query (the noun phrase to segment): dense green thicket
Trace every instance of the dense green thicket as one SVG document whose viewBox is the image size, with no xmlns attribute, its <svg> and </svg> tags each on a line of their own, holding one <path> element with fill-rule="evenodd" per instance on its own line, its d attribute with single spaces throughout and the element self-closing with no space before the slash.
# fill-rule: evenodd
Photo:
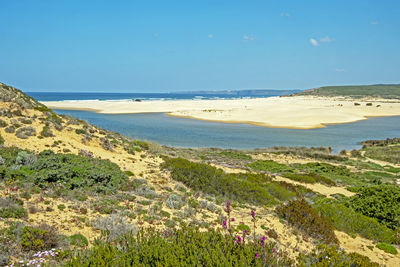
<svg viewBox="0 0 400 267">
<path fill-rule="evenodd" d="M 371 218 L 356 212 L 350 208 L 342 204 L 335 200 L 331 199 L 322 199 L 317 201 L 313 206 L 319 213 L 329 219 L 335 227 L 337 229 L 345 232 L 351 235 L 358 234 L 363 237 L 374 241 L 392 243 L 396 242 L 396 233 L 392 230 L 379 223 L 375 218 Z"/>
<path fill-rule="evenodd" d="M 329 185 L 335 185 L 335 182 L 328 178 L 321 175 L 318 175 L 314 173 L 304 174 L 292 173 L 289 173 L 284 175 L 284 177 L 285 177 L 295 181 L 306 183 L 310 183 L 312 184 L 317 183 L 321 183 Z"/>
<path fill-rule="evenodd" d="M 162 167 L 170 171 L 173 179 L 182 182 L 191 189 L 201 191 L 207 194 L 211 194 L 233 200 L 245 202 L 258 205 L 268 205 L 276 203 L 272 195 L 279 200 L 288 200 L 294 197 L 295 193 L 276 183 L 271 182 L 270 178 L 262 174 L 247 173 L 233 174 L 225 174 L 222 170 L 206 164 L 193 162 L 180 158 L 166 158 Z"/>
<path fill-rule="evenodd" d="M 377 185 L 375 186 L 365 187 L 359 188 L 356 195 L 351 198 L 350 202 L 352 207 L 355 211 L 365 215 L 372 218 L 376 218 L 379 222 L 391 229 L 400 229 L 400 188 L 396 186 L 392 185 Z"/>
<path fill-rule="evenodd" d="M 288 223 L 294 226 L 301 231 L 313 238 L 318 239 L 327 243 L 339 243 L 334 233 L 334 228 L 331 222 L 325 217 L 318 214 L 307 202 L 304 198 L 293 200 L 286 204 L 277 207 L 276 212 L 282 217 L 288 221 Z"/>
<path fill-rule="evenodd" d="M 103 192 L 112 191 L 122 187 L 127 183 L 128 179 L 127 175 L 119 169 L 119 166 L 107 160 L 98 159 L 70 154 L 57 154 L 51 151 L 44 151 L 36 155 L 32 153 L 15 148 L 0 148 L 0 155 L 3 159 L 4 163 L 0 168 L 0 180 L 8 180 L 13 178 L 22 182 L 32 182 L 40 187 L 45 188 L 52 184 L 59 184 L 68 189 L 84 188 L 98 192 Z"/>
<path fill-rule="evenodd" d="M 274 161 L 270 160 L 259 160 L 248 164 L 249 165 L 247 166 L 256 171 L 268 171 L 274 173 L 290 173 L 295 172 L 295 169 L 287 165 L 278 163 Z"/>
<path fill-rule="evenodd" d="M 243 242 L 235 242 L 234 237 L 221 233 L 220 231 L 211 229 L 205 232 L 201 232 L 195 228 L 183 227 L 182 229 L 169 232 L 162 233 L 152 230 L 146 232 L 142 231 L 135 237 L 131 235 L 126 236 L 113 243 L 102 241 L 96 242 L 93 248 L 70 257 L 73 258 L 67 262 L 66 266 L 272 266 L 288 266 L 291 262 L 283 255 L 277 257 L 271 247 L 267 245 L 264 249 L 260 243 L 247 242 L 245 245 Z"/>
<path fill-rule="evenodd" d="M 365 151 L 365 156 L 370 158 L 379 160 L 389 162 L 396 164 L 400 164 L 400 146 L 396 145 L 397 146 L 373 146 L 362 149 Z"/>
</svg>

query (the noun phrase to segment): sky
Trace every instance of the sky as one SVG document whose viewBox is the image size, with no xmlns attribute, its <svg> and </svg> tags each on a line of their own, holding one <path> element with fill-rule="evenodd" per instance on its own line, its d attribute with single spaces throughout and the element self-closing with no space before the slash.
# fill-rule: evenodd
<svg viewBox="0 0 400 267">
<path fill-rule="evenodd" d="M 171 92 L 201 90 L 279 89 L 305 89 L 328 85 L 400 83 L 400 0 L 239 0 L 137 0 L 91 1 L 59 0 L 55 1 L 35 0 L 0 0 L 0 81 L 26 91 L 71 92 Z"/>
</svg>

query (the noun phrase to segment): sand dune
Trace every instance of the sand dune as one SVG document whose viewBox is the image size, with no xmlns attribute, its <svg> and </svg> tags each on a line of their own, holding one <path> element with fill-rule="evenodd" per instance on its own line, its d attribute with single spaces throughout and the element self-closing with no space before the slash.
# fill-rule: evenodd
<svg viewBox="0 0 400 267">
<path fill-rule="evenodd" d="M 400 100 L 366 99 L 333 98 L 306 96 L 295 96 L 293 97 L 279 97 L 247 99 L 203 100 L 180 100 L 158 101 L 144 101 L 140 102 L 130 101 L 102 101 L 94 100 L 41 102 L 51 108 L 67 109 L 90 110 L 102 113 L 115 114 L 161 112 L 174 116 L 205 120 L 232 123 L 247 123 L 261 126 L 283 128 L 310 129 L 323 127 L 327 124 L 349 123 L 375 116 L 393 116 L 400 115 Z"/>
</svg>

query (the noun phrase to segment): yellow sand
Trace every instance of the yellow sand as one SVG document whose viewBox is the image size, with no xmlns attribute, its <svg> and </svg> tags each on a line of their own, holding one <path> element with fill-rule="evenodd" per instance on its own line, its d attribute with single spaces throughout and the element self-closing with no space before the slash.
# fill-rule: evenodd
<svg viewBox="0 0 400 267">
<path fill-rule="evenodd" d="M 375 116 L 391 116 L 400 115 L 400 100 L 366 99 L 359 100 L 347 98 L 331 97 L 296 96 L 292 97 L 279 97 L 248 99 L 210 100 L 181 100 L 159 101 L 144 101 L 140 102 L 130 101 L 100 101 L 96 100 L 78 101 L 65 101 L 41 102 L 51 108 L 89 110 L 111 114 L 134 113 L 164 112 L 172 116 L 184 117 L 204 120 L 234 123 L 246 123 L 263 126 L 285 128 L 310 129 L 323 127 L 327 124 L 349 123 Z M 361 105 L 354 105 L 355 101 Z M 367 107 L 368 102 L 373 104 Z"/>
</svg>

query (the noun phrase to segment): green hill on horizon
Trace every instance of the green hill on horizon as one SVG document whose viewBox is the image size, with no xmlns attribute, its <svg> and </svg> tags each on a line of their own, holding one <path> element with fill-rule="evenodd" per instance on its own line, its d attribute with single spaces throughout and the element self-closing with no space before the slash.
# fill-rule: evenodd
<svg viewBox="0 0 400 267">
<path fill-rule="evenodd" d="M 289 95 L 292 96 L 306 95 L 317 96 L 325 96 L 329 97 L 338 96 L 346 96 L 358 98 L 367 97 L 379 97 L 387 99 L 400 99 L 400 84 L 377 84 L 375 85 L 368 85 L 346 86 L 327 86 L 306 90 L 302 92 Z"/>
</svg>

